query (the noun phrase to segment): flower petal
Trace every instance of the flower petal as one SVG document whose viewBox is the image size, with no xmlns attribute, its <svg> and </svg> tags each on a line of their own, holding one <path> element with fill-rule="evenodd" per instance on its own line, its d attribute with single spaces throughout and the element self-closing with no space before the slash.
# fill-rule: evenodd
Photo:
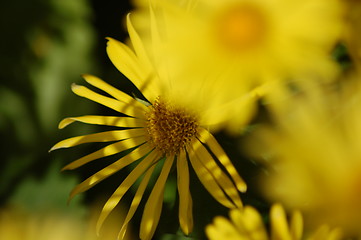
<svg viewBox="0 0 361 240">
<path fill-rule="evenodd" d="M 268 239 L 267 233 L 266 233 L 262 218 L 258 211 L 252 207 L 248 206 L 244 208 L 243 213 L 243 224 L 239 224 L 239 225 L 243 225 L 243 227 L 247 233 L 250 239 L 259 240 L 263 240 Z"/>
<path fill-rule="evenodd" d="M 120 127 L 125 127 L 129 128 L 136 127 L 144 127 L 146 122 L 142 119 L 135 118 L 129 117 L 106 116 L 86 115 L 84 116 L 76 117 L 71 117 L 63 119 L 59 124 L 59 129 L 62 129 L 74 122 L 80 122 L 88 124 L 102 125 Z"/>
<path fill-rule="evenodd" d="M 229 208 L 234 208 L 234 204 L 226 197 L 223 191 L 217 183 L 213 176 L 198 158 L 198 157 L 194 152 L 194 150 L 190 147 L 186 149 L 189 154 L 189 159 L 199 179 L 202 183 L 203 185 L 214 198 L 220 203 L 225 206 Z"/>
<path fill-rule="evenodd" d="M 116 68 L 130 80 L 142 93 L 148 100 L 153 101 L 157 96 L 157 88 L 154 88 L 154 84 L 151 84 L 150 79 L 154 73 L 144 71 L 143 65 L 131 49 L 124 44 L 112 38 L 108 38 L 107 48 L 107 52 L 110 59 Z"/>
<path fill-rule="evenodd" d="M 146 172 L 139 186 L 131 203 L 129 210 L 118 235 L 118 239 L 124 239 L 128 224 L 134 215 L 134 214 L 137 209 L 142 198 L 151 176 L 153 172 L 156 165 L 152 165 Z"/>
<path fill-rule="evenodd" d="M 67 148 L 76 146 L 83 143 L 98 142 L 104 142 L 117 141 L 126 139 L 131 138 L 141 137 L 145 135 L 144 129 L 127 129 L 123 130 L 117 130 L 105 132 L 96 133 L 80 136 L 78 136 L 62 140 L 53 146 L 50 150 L 51 151 L 62 148 Z M 103 148 L 106 155 L 102 155 L 103 153 L 99 151 L 92 153 L 99 157 L 94 158 L 96 159 L 104 156 L 108 156 L 120 152 L 118 149 L 113 147 L 113 145 L 119 147 L 121 143 L 115 145 L 113 144 L 107 146 L 107 147 Z M 82 158 L 92 157 L 94 156 L 90 154 L 91 156 L 88 155 Z M 143 137 L 143 143 L 147 140 Z M 129 141 L 124 144 L 126 147 L 126 143 L 131 142 Z"/>
<path fill-rule="evenodd" d="M 203 145 L 202 143 L 197 140 L 192 142 L 194 144 L 192 144 L 195 154 L 196 154 L 203 165 L 210 173 L 216 181 L 217 183 L 232 201 L 233 201 L 234 205 L 240 208 L 243 206 L 239 195 L 236 187 L 231 180 L 222 170 L 215 161 L 213 157 Z"/>
<path fill-rule="evenodd" d="M 146 144 L 145 144 L 136 149 L 132 152 L 106 167 L 96 173 L 79 184 L 71 191 L 69 199 L 70 200 L 77 194 L 85 191 L 92 187 L 101 181 L 115 173 L 123 168 L 128 165 L 136 161 L 147 154 L 151 151 L 150 147 Z M 143 159 L 142 162 L 144 161 Z"/>
<path fill-rule="evenodd" d="M 270 214 L 271 230 L 271 239 L 274 240 L 280 239 L 285 240 L 291 240 L 291 236 L 289 230 L 287 221 L 286 214 L 283 208 L 280 204 L 274 204 L 271 208 Z"/>
<path fill-rule="evenodd" d="M 236 185 L 238 190 L 244 193 L 247 189 L 246 183 L 243 180 L 239 175 L 237 171 L 228 157 L 222 148 L 212 134 L 206 130 L 202 128 L 199 128 L 199 137 L 198 135 L 199 140 L 205 144 L 209 147 L 211 151 L 217 158 L 224 167 L 229 174 Z"/>
<path fill-rule="evenodd" d="M 185 152 L 181 151 L 178 156 L 177 161 L 177 169 L 178 177 L 177 181 L 179 196 L 179 220 L 182 231 L 187 235 L 192 232 L 193 226 L 192 203 L 192 199 L 189 187 L 189 170 Z"/>
<path fill-rule="evenodd" d="M 293 240 L 299 240 L 302 238 L 303 228 L 303 220 L 302 215 L 300 211 L 295 211 L 292 215 L 292 216 L 290 224 L 290 230 L 292 237 Z"/>
<path fill-rule="evenodd" d="M 231 239 L 238 240 L 243 239 L 247 239 L 245 238 L 240 238 L 243 237 L 239 235 L 239 233 L 233 224 L 227 219 L 223 217 L 219 216 L 218 216 L 214 218 L 213 223 L 213 224 L 207 226 L 206 229 L 206 233 L 209 239 L 212 240 Z"/>
<path fill-rule="evenodd" d="M 142 129 L 127 129 L 125 130 L 117 130 L 97 133 L 79 136 L 63 140 L 53 146 L 50 150 L 51 151 L 62 148 L 67 148 L 76 146 L 84 143 L 97 142 L 103 142 L 118 141 L 126 139 L 131 138 L 139 137 L 144 135 L 144 130 Z M 137 142 L 141 141 L 145 142 L 147 140 L 144 138 L 141 139 L 134 139 L 136 143 Z M 117 147 L 110 151 L 115 153 L 120 152 Z M 127 142 L 124 142 L 124 148 L 127 144 L 125 143 L 131 142 L 129 139 Z M 108 151 L 107 148 L 105 151 Z M 106 154 L 105 152 L 103 153 Z"/>
<path fill-rule="evenodd" d="M 156 151 L 152 151 L 143 159 L 141 161 L 124 180 L 112 195 L 105 204 L 102 210 L 98 220 L 97 222 L 96 229 L 96 230 L 98 234 L 103 223 L 112 210 L 113 210 L 120 201 L 124 195 L 134 183 L 154 162 L 158 157 Z M 135 159 L 134 156 L 133 159 Z"/>
<path fill-rule="evenodd" d="M 95 76 L 87 74 L 84 74 L 83 77 L 88 83 L 102 90 L 122 102 L 133 105 L 133 107 L 139 108 L 141 110 L 145 110 L 147 107 L 143 104 L 127 94 L 119 90 Z"/>
<path fill-rule="evenodd" d="M 170 171 L 174 161 L 174 157 L 168 157 L 165 161 L 160 174 L 156 182 L 145 206 L 144 211 L 142 217 L 140 228 L 140 239 L 145 240 L 150 240 L 153 236 L 156 228 L 158 224 L 162 209 L 164 191 L 164 187 Z"/>
<path fill-rule="evenodd" d="M 127 16 L 127 28 L 130 38 L 132 44 L 137 57 L 143 62 L 145 66 L 143 67 L 148 67 L 146 68 L 151 69 L 151 63 L 150 63 L 148 55 L 145 49 L 142 41 L 138 34 L 134 28 L 131 22 L 130 17 L 130 12 Z"/>
<path fill-rule="evenodd" d="M 74 84 L 72 84 L 72 91 L 79 96 L 83 97 L 103 105 L 118 112 L 125 114 L 129 116 L 135 117 L 139 118 L 144 119 L 144 111 L 137 108 L 136 108 L 130 104 L 127 104 L 116 99 L 107 97 L 103 95 L 97 93 L 91 90 L 86 87 Z"/>
</svg>

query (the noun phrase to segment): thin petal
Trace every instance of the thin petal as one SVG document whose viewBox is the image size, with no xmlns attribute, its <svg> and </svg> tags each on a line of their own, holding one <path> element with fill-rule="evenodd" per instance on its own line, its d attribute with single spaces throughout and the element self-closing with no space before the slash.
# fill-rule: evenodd
<svg viewBox="0 0 361 240">
<path fill-rule="evenodd" d="M 131 104 L 127 104 L 116 99 L 107 97 L 103 95 L 97 93 L 83 86 L 82 86 L 74 84 L 72 86 L 72 91 L 79 96 L 83 97 L 103 105 L 118 112 L 125 114 L 129 116 L 135 117 L 143 119 L 145 118 L 144 113 L 144 111 L 143 111 L 138 108 L 134 108 Z"/>
<path fill-rule="evenodd" d="M 143 240 L 147 240 L 152 239 L 156 228 L 158 224 L 162 209 L 164 191 L 164 187 L 170 171 L 174 161 L 174 157 L 168 157 L 165 161 L 160 174 L 155 184 L 147 202 L 145 206 L 144 211 L 142 217 L 140 228 L 140 238 Z"/>
<path fill-rule="evenodd" d="M 290 230 L 292 237 L 293 240 L 299 240 L 302 238 L 303 228 L 303 220 L 302 215 L 300 211 L 295 211 L 292 215 L 292 216 L 290 224 Z"/>
<path fill-rule="evenodd" d="M 51 151 L 62 148 L 67 148 L 76 146 L 84 143 L 97 142 L 103 142 L 118 141 L 130 138 L 134 138 L 136 137 L 143 136 L 145 133 L 143 129 L 127 129 L 125 130 L 117 130 L 97 133 L 79 136 L 63 140 L 53 146 L 50 150 Z M 115 153 L 120 151 L 117 149 L 112 150 L 114 151 L 110 151 Z M 142 142 L 146 141 L 144 137 Z"/>
<path fill-rule="evenodd" d="M 132 44 L 134 49 L 137 56 L 147 67 L 151 68 L 151 63 L 150 63 L 148 55 L 145 49 L 142 41 L 138 34 L 134 28 L 131 22 L 130 17 L 130 12 L 127 16 L 127 28 L 130 38 Z"/>
<path fill-rule="evenodd" d="M 192 203 L 192 199 L 189 187 L 189 170 L 185 152 L 181 151 L 177 159 L 177 169 L 178 177 L 177 181 L 179 196 L 179 220 L 182 231 L 187 235 L 193 230 L 193 226 Z"/>
<path fill-rule="evenodd" d="M 213 158 L 213 157 L 208 151 L 202 144 L 202 143 L 197 140 L 192 142 L 192 146 L 196 155 L 197 155 L 199 160 L 200 160 L 205 168 L 207 168 L 210 173 L 211 173 L 218 184 L 231 200 L 233 201 L 234 205 L 240 208 L 243 206 L 239 195 L 236 187 L 230 179 L 222 170 L 217 164 Z"/>
<path fill-rule="evenodd" d="M 206 130 L 202 128 L 199 128 L 199 137 L 198 135 L 199 140 L 208 146 L 213 154 L 214 154 L 227 171 L 236 185 L 238 190 L 242 192 L 246 192 L 247 188 L 246 184 L 243 180 L 239 175 L 237 171 L 228 157 L 216 140 L 213 135 Z"/>
<path fill-rule="evenodd" d="M 156 19 L 156 17 L 152 6 L 150 3 L 149 7 L 150 13 L 150 25 L 151 35 L 152 45 L 151 43 L 153 53 L 153 57 L 155 62 L 157 66 L 157 71 L 158 75 L 162 78 L 162 82 L 169 82 L 169 80 L 167 72 L 168 68 L 164 66 L 167 62 L 163 60 L 165 59 L 160 59 L 159 56 L 160 56 L 159 51 L 165 51 L 164 47 L 165 45 L 161 38 L 160 33 Z"/>
<path fill-rule="evenodd" d="M 136 192 L 126 217 L 124 221 L 120 231 L 118 235 L 118 239 L 124 239 L 129 221 L 131 220 L 138 207 L 141 200 L 148 184 L 151 176 L 153 172 L 156 165 L 152 165 L 146 172 Z"/>
<path fill-rule="evenodd" d="M 154 87 L 149 81 L 154 73 L 148 72 L 147 73 L 147 69 L 144 69 L 143 65 L 134 53 L 124 44 L 116 40 L 111 38 L 106 38 L 108 39 L 107 48 L 107 52 L 110 59 L 116 68 L 122 73 L 130 80 L 132 81 L 135 86 L 139 89 L 148 100 L 153 101 L 157 96 L 157 89 L 153 88 Z"/>
<path fill-rule="evenodd" d="M 189 159 L 199 179 L 202 183 L 203 185 L 214 198 L 220 203 L 225 206 L 229 208 L 234 208 L 234 204 L 226 197 L 223 191 L 217 183 L 213 176 L 204 165 L 202 165 L 201 161 L 200 161 L 192 148 L 187 148 L 187 150 L 189 154 Z"/>
<path fill-rule="evenodd" d="M 103 125 L 107 126 L 124 127 L 130 128 L 135 127 L 144 127 L 145 123 L 144 119 L 141 119 L 129 117 L 104 116 L 88 115 L 84 116 L 76 117 L 71 117 L 63 119 L 59 124 L 59 129 L 62 129 L 74 122 L 80 122 L 88 124 Z"/>
<path fill-rule="evenodd" d="M 84 74 L 83 77 L 87 82 L 95 87 L 96 87 L 107 93 L 122 102 L 133 105 L 133 107 L 140 108 L 138 109 L 144 110 L 147 108 L 146 106 L 127 94 L 119 90 L 97 77 L 92 75 Z"/>
<path fill-rule="evenodd" d="M 112 195 L 105 204 L 97 222 L 96 229 L 97 233 L 99 233 L 99 231 L 102 225 L 107 217 L 120 201 L 124 195 L 134 183 L 154 162 L 158 157 L 156 151 L 152 151 L 150 154 L 139 163 L 125 179 Z"/>
<path fill-rule="evenodd" d="M 128 165 L 136 161 L 147 154 L 152 150 L 146 145 L 142 145 L 129 154 L 121 158 L 115 162 L 99 171 L 78 185 L 71 191 L 69 199 L 70 200 L 77 194 L 78 194 L 87 190 L 106 178 L 110 176 L 123 168 Z"/>
<path fill-rule="evenodd" d="M 291 236 L 290 234 L 286 216 L 285 212 L 283 208 L 280 204 L 274 204 L 271 208 L 270 214 L 271 230 L 271 239 L 274 240 L 282 239 L 283 240 L 291 240 Z"/>
</svg>

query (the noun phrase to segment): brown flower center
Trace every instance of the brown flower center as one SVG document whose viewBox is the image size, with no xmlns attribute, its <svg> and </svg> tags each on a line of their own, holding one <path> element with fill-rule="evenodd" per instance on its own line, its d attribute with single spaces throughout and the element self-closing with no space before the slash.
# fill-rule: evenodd
<svg viewBox="0 0 361 240">
<path fill-rule="evenodd" d="M 147 114 L 147 130 L 150 140 L 149 142 L 161 153 L 167 155 L 174 155 L 179 153 L 192 138 L 196 136 L 197 132 L 198 124 L 197 118 L 192 114 L 191 114 L 183 108 L 176 107 L 167 102 L 166 102 L 159 98 L 157 98 L 154 103 L 150 106 L 150 110 Z"/>
<path fill-rule="evenodd" d="M 264 12 L 256 6 L 248 4 L 241 4 L 229 8 L 222 12 L 217 19 L 216 29 L 217 28 L 216 33 L 220 42 L 222 46 L 233 52 L 234 51 L 238 52 L 247 50 L 248 49 L 256 47 L 264 38 L 266 30 L 266 21 Z"/>
</svg>

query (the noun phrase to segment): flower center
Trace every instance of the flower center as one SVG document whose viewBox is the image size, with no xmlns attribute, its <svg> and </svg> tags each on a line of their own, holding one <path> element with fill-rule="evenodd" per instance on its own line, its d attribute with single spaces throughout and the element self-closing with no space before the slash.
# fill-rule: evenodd
<svg viewBox="0 0 361 240">
<path fill-rule="evenodd" d="M 191 114 L 183 108 L 176 107 L 164 101 L 158 97 L 150 107 L 150 111 L 146 114 L 147 120 L 147 130 L 150 140 L 149 142 L 159 151 L 163 154 L 168 155 L 174 155 L 179 153 L 185 146 L 188 143 L 195 137 L 197 133 L 198 123 L 197 118 L 192 114 Z"/>
<path fill-rule="evenodd" d="M 217 37 L 222 45 L 232 52 L 236 51 L 237 52 L 244 51 L 248 49 L 256 47 L 263 39 L 265 34 L 266 28 L 266 21 L 265 16 L 261 9 L 256 6 L 248 4 L 241 4 L 229 8 L 220 15 L 217 22 Z"/>
</svg>

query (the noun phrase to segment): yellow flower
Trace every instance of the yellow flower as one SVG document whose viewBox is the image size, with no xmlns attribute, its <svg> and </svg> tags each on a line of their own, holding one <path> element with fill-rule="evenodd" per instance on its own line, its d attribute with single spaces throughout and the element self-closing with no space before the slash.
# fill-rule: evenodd
<svg viewBox="0 0 361 240">
<path fill-rule="evenodd" d="M 361 220 L 361 193 L 360 189 L 361 177 L 361 154 L 359 144 L 361 140 L 361 113 L 360 109 L 361 99 L 360 75 L 355 79 L 346 79 L 338 85 L 337 89 L 324 89 L 315 85 L 309 86 L 293 96 L 288 96 L 287 100 L 270 108 L 275 126 L 266 126 L 257 130 L 253 137 L 255 141 L 250 141 L 251 151 L 268 166 L 268 174 L 263 176 L 260 182 L 260 186 L 267 197 L 272 201 L 281 201 L 287 207 L 300 209 L 310 225 L 316 225 L 326 223 L 332 226 L 341 226 L 347 234 L 361 236 L 360 226 Z"/>
<path fill-rule="evenodd" d="M 303 235 L 303 219 L 301 213 L 298 211 L 294 211 L 288 225 L 286 214 L 284 210 L 280 204 L 275 204 L 271 207 L 270 214 L 270 229 L 269 234 L 262 220 L 262 217 L 257 210 L 250 206 L 247 206 L 242 209 L 234 209 L 230 210 L 230 220 L 220 216 L 215 218 L 213 224 L 208 225 L 206 228 L 206 234 L 210 240 L 249 240 L 253 239 L 262 240 L 295 240 L 302 239 Z M 314 233 L 310 235 L 307 239 L 312 240 L 334 240 L 341 239 L 342 234 L 338 228 L 332 229 L 325 224 L 317 229 Z"/>
<path fill-rule="evenodd" d="M 197 0 L 179 1 L 155 0 L 153 4 L 158 20 L 164 22 L 164 33 L 167 37 L 167 47 L 163 54 L 170 54 L 179 58 L 179 62 L 188 63 L 188 75 L 184 77 L 184 82 L 204 81 L 211 82 L 217 89 L 223 89 L 221 98 L 226 102 L 248 94 L 251 90 L 260 85 L 275 81 L 286 81 L 298 79 L 303 79 L 307 76 L 317 75 L 328 81 L 337 71 L 336 64 L 330 60 L 330 52 L 340 37 L 341 31 L 342 7 L 338 0 L 308 0 L 304 1 L 292 0 L 273 0 L 269 1 L 257 0 Z M 234 117 L 230 120 L 242 124 L 249 119 L 249 113 L 241 106 L 232 110 Z M 146 25 L 145 13 L 139 10 L 139 25 Z"/>
<path fill-rule="evenodd" d="M 54 210 L 46 213 L 31 213 L 24 210 L 18 206 L 16 207 L 7 207 L 0 210 L 0 231 L 1 235 L 0 239 L 5 240 L 87 240 L 105 240 L 114 239 L 117 235 L 116 231 L 120 220 L 120 216 L 117 216 L 105 225 L 104 232 L 98 237 L 95 235 L 94 228 L 92 221 L 86 220 L 82 217 L 71 215 L 67 215 Z M 125 239 L 134 239 L 134 235 L 129 233 Z"/>
<path fill-rule="evenodd" d="M 105 106 L 116 111 L 119 115 L 113 116 L 96 116 L 92 115 L 67 118 L 60 122 L 59 128 L 63 128 L 74 122 L 112 126 L 119 128 L 114 130 L 70 138 L 62 141 L 55 145 L 52 149 L 66 148 L 89 142 L 114 142 L 101 149 L 83 157 L 67 165 L 64 169 L 74 169 L 97 159 L 116 154 L 131 148 L 131 152 L 93 175 L 74 188 L 69 198 L 87 190 L 106 178 L 130 164 L 137 163 L 137 165 L 120 185 L 103 207 L 97 226 L 98 230 L 106 218 L 137 179 L 142 179 L 131 204 L 127 215 L 119 233 L 119 238 L 123 237 L 129 222 L 133 216 L 143 196 L 144 192 L 156 166 L 163 167 L 146 203 L 140 227 L 140 239 L 151 239 L 154 233 L 160 217 L 162 208 L 164 187 L 172 166 L 176 164 L 178 180 L 179 206 L 179 220 L 181 228 L 185 234 L 191 233 L 193 227 L 192 206 L 192 200 L 189 188 L 190 183 L 188 165 L 189 161 L 202 184 L 217 201 L 229 208 L 243 206 L 238 191 L 246 192 L 246 185 L 239 175 L 227 156 L 210 132 L 206 130 L 207 124 L 201 110 L 195 108 L 209 104 L 197 102 L 195 92 L 200 90 L 191 85 L 182 88 L 180 82 L 170 78 L 163 66 L 157 64 L 156 60 L 151 61 L 140 38 L 131 23 L 128 16 L 127 25 L 134 51 L 122 43 L 109 38 L 107 49 L 108 55 L 113 63 L 125 76 L 129 78 L 144 95 L 147 101 L 132 97 L 113 87 L 96 77 L 89 75 L 84 75 L 84 79 L 93 86 L 107 93 L 110 97 L 95 92 L 83 86 L 73 85 L 72 89 L 74 93 Z M 183 101 L 171 94 L 174 94 L 187 100 Z M 157 31 L 153 28 L 153 32 L 156 38 Z M 186 105 L 187 101 L 195 104 Z"/>
</svg>

